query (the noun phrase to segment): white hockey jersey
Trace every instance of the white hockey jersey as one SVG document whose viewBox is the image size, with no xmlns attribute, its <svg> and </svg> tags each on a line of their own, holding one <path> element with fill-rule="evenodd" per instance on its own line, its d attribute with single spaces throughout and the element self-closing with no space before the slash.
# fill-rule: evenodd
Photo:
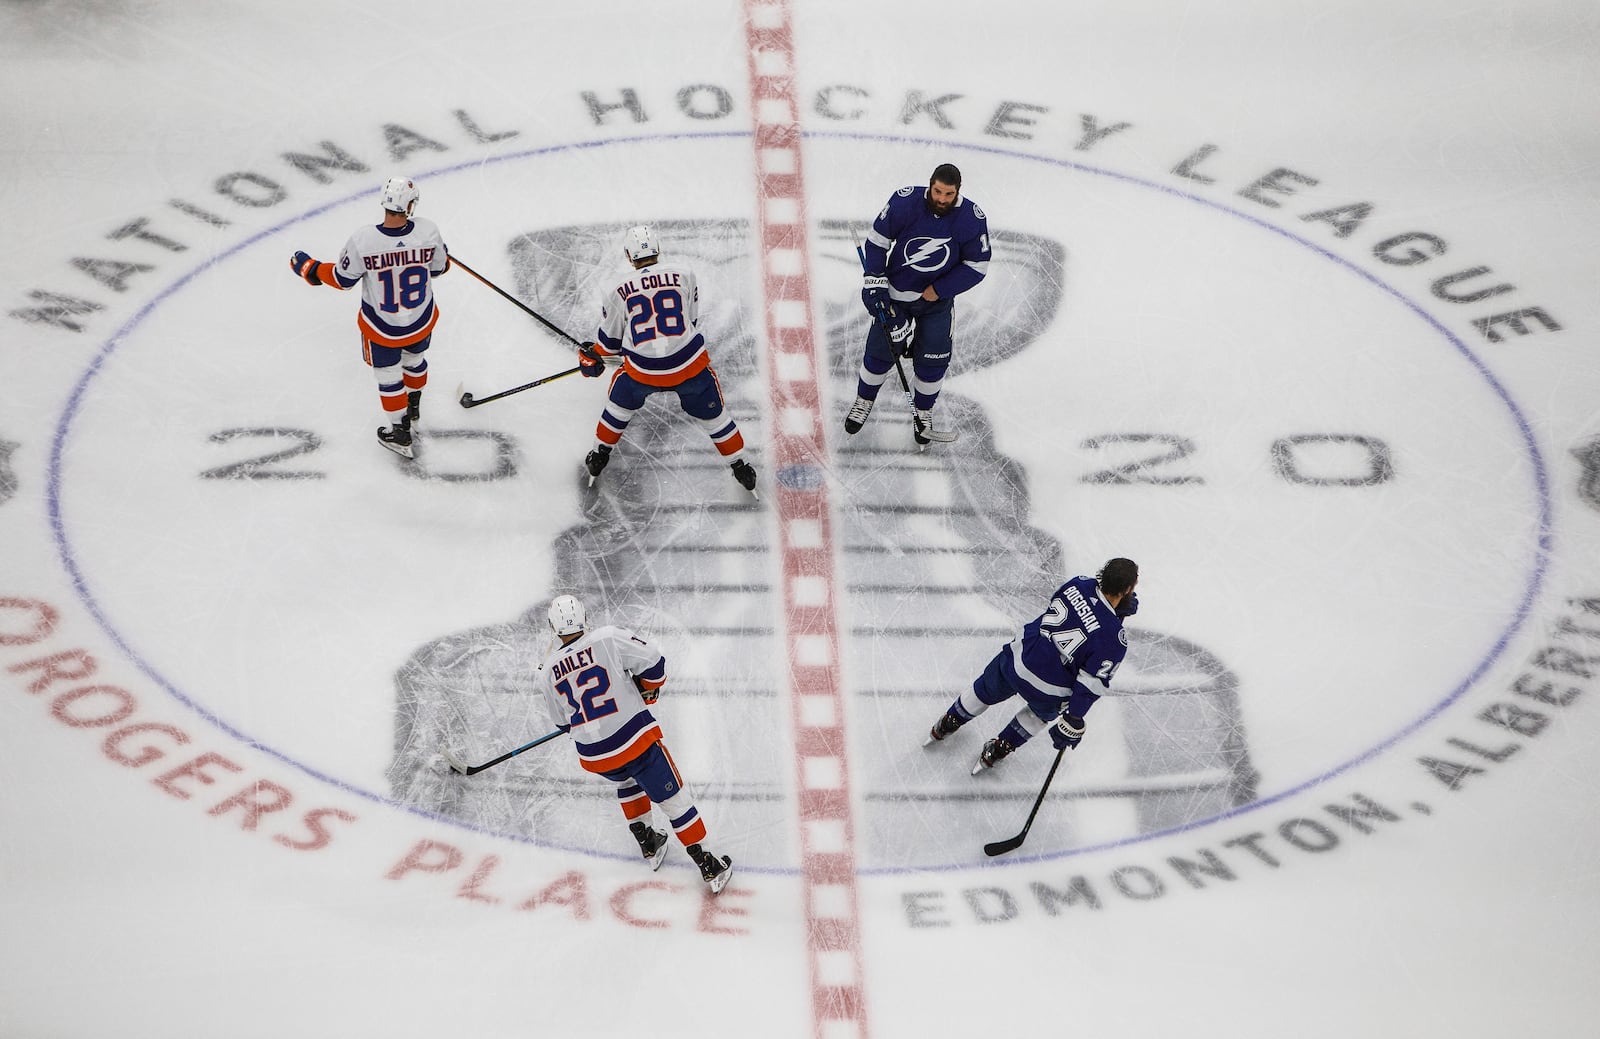
<svg viewBox="0 0 1600 1039">
<path fill-rule="evenodd" d="M 624 370 L 637 381 L 652 386 L 669 387 L 681 384 L 707 368 L 710 362 L 698 324 L 699 297 L 696 278 L 689 265 L 663 260 L 628 273 L 602 300 L 601 321 L 595 338 L 601 354 L 622 355 Z"/>
<path fill-rule="evenodd" d="M 383 346 L 399 347 L 411 345 L 430 335 L 439 317 L 432 290 L 432 277 L 443 273 L 448 265 L 448 251 L 434 222 L 416 216 L 399 229 L 367 224 L 352 234 L 333 269 L 339 288 L 348 289 L 363 283 L 363 300 L 358 319 L 364 338 Z"/>
<path fill-rule="evenodd" d="M 609 772 L 633 760 L 662 738 L 661 729 L 640 694 L 640 688 L 656 690 L 665 682 L 665 656 L 629 630 L 607 625 L 585 633 L 565 646 L 560 646 L 547 657 L 538 676 L 554 721 L 568 727 L 584 769 L 595 773 Z"/>
</svg>

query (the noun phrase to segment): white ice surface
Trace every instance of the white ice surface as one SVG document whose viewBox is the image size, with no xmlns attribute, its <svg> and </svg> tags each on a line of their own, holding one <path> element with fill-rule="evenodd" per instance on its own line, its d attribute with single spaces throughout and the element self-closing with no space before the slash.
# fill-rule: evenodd
<svg viewBox="0 0 1600 1039">
<path fill-rule="evenodd" d="M 860 984 L 866 1034 L 1259 1037 L 1594 1035 L 1600 946 L 1600 462 L 1600 275 L 1600 12 L 1583 2 L 1267 4 L 797 4 L 793 14 L 815 322 L 850 326 L 844 362 L 817 345 L 829 455 L 818 461 L 834 510 L 862 957 L 810 960 L 799 851 L 820 838 L 796 817 L 795 785 L 832 783 L 831 765 L 797 762 L 780 646 L 770 633 L 789 594 L 771 557 L 705 551 L 692 594 L 615 588 L 616 605 L 663 643 L 675 672 L 660 714 L 715 834 L 745 868 L 717 902 L 704 901 L 679 849 L 653 878 L 632 857 L 616 812 L 558 742 L 485 776 L 451 816 L 415 803 L 458 781 L 419 773 L 409 805 L 394 797 L 397 675 L 424 645 L 482 654 L 422 675 L 488 718 L 462 749 L 480 761 L 539 733 L 548 721 L 494 670 L 542 638 L 516 622 L 554 593 L 564 532 L 639 551 L 777 544 L 775 473 L 763 465 L 764 506 L 749 509 L 692 429 L 649 439 L 669 408 L 641 415 L 606 479 L 647 489 L 642 512 L 590 512 L 575 473 L 601 402 L 597 386 L 575 378 L 469 412 L 448 403 L 458 380 L 480 395 L 570 366 L 566 346 L 460 271 L 442 281 L 428 414 L 473 437 L 434 443 L 434 471 L 484 471 L 510 443 L 516 475 L 479 483 L 410 479 L 372 439 L 377 402 L 357 354 L 353 297 L 305 287 L 285 270 L 294 248 L 331 260 L 392 166 L 413 172 L 454 253 L 584 335 L 606 255 L 542 255 L 538 232 L 649 220 L 748 228 L 761 212 L 743 5 L 386 4 L 4 0 L 0 19 L 0 534 L 0 1037 L 197 1036 L 848 1035 L 814 1013 L 815 983 Z M 984 861 L 979 847 L 1020 827 L 1050 755 L 1037 745 L 976 781 L 965 764 L 1011 710 L 988 713 L 951 746 L 921 750 L 921 733 L 1028 608 L 970 593 L 990 574 L 974 549 L 1028 528 L 1075 574 L 1122 553 L 1144 566 L 1138 628 L 1200 647 L 1215 670 L 1128 669 L 1128 698 L 1099 706 L 1016 861 Z M 998 235 L 994 274 L 957 312 L 1022 322 L 957 335 L 1026 347 L 946 383 L 993 440 L 914 456 L 892 391 L 858 439 L 841 436 L 860 319 L 850 249 L 822 221 L 868 222 L 887 193 L 955 160 Z M 1220 818 L 1195 794 L 1193 827 L 1138 826 L 1127 787 L 1216 771 L 1182 716 L 1145 713 L 1174 684 L 1234 688 L 1256 795 Z M 753 244 L 734 238 L 705 303 L 725 338 L 711 345 L 759 462 L 777 414 L 757 311 L 764 292 Z M 1392 451 L 1393 480 L 1369 487 L 1307 487 L 1273 468 L 1273 442 L 1318 433 L 1371 437 Z M 221 481 L 196 474 L 295 442 L 219 430 L 306 429 L 321 446 L 283 464 L 317 479 Z M 1169 444 L 1114 439 L 1137 433 L 1185 438 L 1184 485 L 1085 481 Z M 1301 448 L 1300 473 L 1348 475 L 1367 458 L 1348 443 Z M 254 208 L 220 196 L 218 183 L 241 172 L 280 182 L 285 199 Z M 1377 243 L 1414 231 L 1448 246 L 1423 264 L 1384 263 Z M 38 292 L 93 302 L 73 332 L 16 315 L 48 303 Z M 283 159 L 330 143 L 368 168 L 307 176 Z M 1060 268 L 1029 268 L 1021 238 L 999 260 L 1000 231 L 1062 245 Z M 1472 320 L 1529 307 L 1528 334 L 1489 341 Z M 1311 179 L 1264 204 L 1240 192 L 1280 168 Z M 1346 237 L 1306 215 L 1360 202 L 1372 216 Z M 614 104 L 630 89 L 648 118 L 592 117 L 584 93 Z M 1483 720 L 1498 703 L 1540 713 L 1537 734 Z M 1437 280 L 1481 268 L 1454 291 L 1512 288 L 1470 303 L 1440 297 Z M 1052 582 L 1057 560 L 1016 551 L 1001 561 Z M 985 496 L 1020 471 L 1020 520 Z M 1421 758 L 1481 768 L 1449 790 Z M 1162 775 L 1140 776 L 1147 733 L 1165 739 Z M 404 163 L 385 154 L 389 124 L 413 134 Z M 1080 148 L 1086 120 L 1129 128 Z M 1362 796 L 1394 817 L 1339 820 Z M 930 619 L 950 636 L 883 635 Z M 217 227 L 171 206 L 175 198 L 227 220 Z M 911 96 L 943 104 L 904 119 Z M 735 329 L 756 363 L 733 361 Z"/>
</svg>

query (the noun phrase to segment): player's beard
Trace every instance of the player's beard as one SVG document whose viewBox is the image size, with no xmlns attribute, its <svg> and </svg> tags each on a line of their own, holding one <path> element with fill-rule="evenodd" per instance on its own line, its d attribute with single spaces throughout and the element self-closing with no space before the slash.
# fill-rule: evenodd
<svg viewBox="0 0 1600 1039">
<path fill-rule="evenodd" d="M 942 217 L 949 214 L 955 206 L 959 196 L 946 203 L 938 203 L 930 195 L 926 200 L 927 207 L 933 215 Z"/>
</svg>

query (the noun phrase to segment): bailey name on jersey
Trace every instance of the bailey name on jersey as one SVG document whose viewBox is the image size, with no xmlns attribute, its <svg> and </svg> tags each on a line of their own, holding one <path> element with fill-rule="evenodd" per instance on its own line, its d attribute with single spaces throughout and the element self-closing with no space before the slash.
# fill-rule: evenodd
<svg viewBox="0 0 1600 1039">
<path fill-rule="evenodd" d="M 578 669 L 594 663 L 594 650 L 592 646 L 569 656 L 564 657 L 551 666 L 551 679 L 558 679 Z"/>
</svg>

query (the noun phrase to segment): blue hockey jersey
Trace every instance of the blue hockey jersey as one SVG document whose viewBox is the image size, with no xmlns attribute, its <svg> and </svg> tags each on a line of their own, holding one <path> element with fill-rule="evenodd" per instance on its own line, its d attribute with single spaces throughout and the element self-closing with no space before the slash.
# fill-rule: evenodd
<svg viewBox="0 0 1600 1039">
<path fill-rule="evenodd" d="M 1057 590 L 1044 614 L 1025 625 L 1021 635 L 1009 645 L 1008 661 L 1022 687 L 1036 694 L 1068 700 L 1068 712 L 1082 717 L 1099 697 L 1109 691 L 1110 682 L 1125 656 L 1128 643 L 1122 620 L 1101 594 L 1093 577 L 1075 577 Z"/>
<path fill-rule="evenodd" d="M 973 202 L 963 196 L 945 216 L 934 215 L 927 202 L 927 186 L 906 186 L 895 193 L 876 218 L 864 244 L 865 268 L 868 274 L 887 275 L 891 298 L 901 304 L 921 300 L 923 290 L 930 284 L 941 299 L 949 299 L 977 285 L 986 275 L 991 253 L 985 213 Z"/>
</svg>

